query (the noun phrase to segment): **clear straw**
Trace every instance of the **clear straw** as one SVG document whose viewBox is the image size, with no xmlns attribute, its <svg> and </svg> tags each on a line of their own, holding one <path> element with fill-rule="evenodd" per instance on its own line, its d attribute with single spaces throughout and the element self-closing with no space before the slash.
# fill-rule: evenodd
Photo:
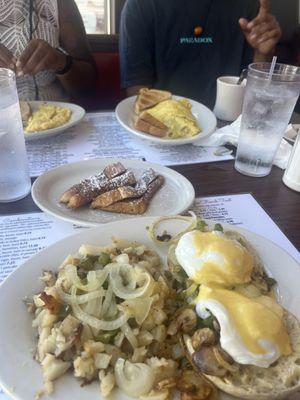
<svg viewBox="0 0 300 400">
<path fill-rule="evenodd" d="M 275 67 L 277 60 L 277 56 L 273 56 L 272 62 L 270 68 L 268 81 L 271 82 Z"/>
</svg>

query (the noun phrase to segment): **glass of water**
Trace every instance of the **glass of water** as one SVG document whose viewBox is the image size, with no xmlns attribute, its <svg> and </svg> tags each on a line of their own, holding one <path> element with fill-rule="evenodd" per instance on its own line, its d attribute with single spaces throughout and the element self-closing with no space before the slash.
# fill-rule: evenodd
<svg viewBox="0 0 300 400">
<path fill-rule="evenodd" d="M 270 173 L 275 156 L 280 143 L 290 119 L 298 98 L 300 90 L 300 68 L 294 66 L 282 64 L 276 64 L 273 75 L 270 77 L 270 63 L 254 63 L 249 66 L 246 89 L 243 106 L 242 118 L 235 165 L 235 169 L 241 173 L 249 176 L 260 177 L 266 176 Z"/>
<path fill-rule="evenodd" d="M 14 72 L 8 69 L 0 68 L 0 202 L 8 202 L 17 200 L 23 198 L 30 192 L 31 184 L 29 175 L 25 144 L 22 122 Z"/>
</svg>

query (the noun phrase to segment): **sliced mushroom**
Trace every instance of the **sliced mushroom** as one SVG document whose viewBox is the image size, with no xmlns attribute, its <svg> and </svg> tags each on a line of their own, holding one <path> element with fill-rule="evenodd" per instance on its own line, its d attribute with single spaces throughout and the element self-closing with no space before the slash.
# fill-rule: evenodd
<svg viewBox="0 0 300 400">
<path fill-rule="evenodd" d="M 204 400 L 208 398 L 212 392 L 212 386 L 201 377 L 192 370 L 183 370 L 183 371 L 177 382 L 177 387 L 181 392 L 181 400 Z"/>
<path fill-rule="evenodd" d="M 207 346 L 214 345 L 216 342 L 216 336 L 214 332 L 209 328 L 202 328 L 204 329 L 199 329 L 193 334 L 192 339 L 192 345 L 196 352 L 198 350 L 203 346 Z"/>
<path fill-rule="evenodd" d="M 168 328 L 167 333 L 168 335 L 172 336 L 178 333 L 178 332 L 189 333 L 193 331 L 196 327 L 197 321 L 197 316 L 194 310 L 190 309 L 191 308 L 186 308 L 179 313 L 171 323 Z"/>
<path fill-rule="evenodd" d="M 209 375 L 218 376 L 223 376 L 226 374 L 227 370 L 221 366 L 216 357 L 214 350 L 214 345 L 209 347 L 203 347 L 192 355 L 193 366 L 202 373 Z"/>
</svg>

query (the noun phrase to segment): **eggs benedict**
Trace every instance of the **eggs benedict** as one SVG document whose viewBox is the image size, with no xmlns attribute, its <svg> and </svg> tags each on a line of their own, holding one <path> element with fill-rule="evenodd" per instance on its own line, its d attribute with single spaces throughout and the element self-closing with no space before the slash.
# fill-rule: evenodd
<svg viewBox="0 0 300 400">
<path fill-rule="evenodd" d="M 253 260 L 252 256 L 245 247 L 241 245 L 238 241 L 227 237 L 224 233 L 219 231 L 203 232 L 197 230 L 193 230 L 183 235 L 180 239 L 175 250 L 175 254 L 178 262 L 184 270 L 189 278 L 198 284 L 218 284 L 226 287 L 234 285 L 244 284 L 250 281 L 253 268 Z"/>
<path fill-rule="evenodd" d="M 259 367 L 267 368 L 281 356 L 291 354 L 290 339 L 283 321 L 283 309 L 272 299 L 265 296 L 261 296 L 255 299 L 250 299 L 243 295 L 232 290 L 202 285 L 196 303 L 196 310 L 198 315 L 203 318 L 207 317 L 208 312 L 215 317 L 220 327 L 220 342 L 221 348 L 227 352 L 235 362 L 242 364 L 255 365 Z"/>
</svg>

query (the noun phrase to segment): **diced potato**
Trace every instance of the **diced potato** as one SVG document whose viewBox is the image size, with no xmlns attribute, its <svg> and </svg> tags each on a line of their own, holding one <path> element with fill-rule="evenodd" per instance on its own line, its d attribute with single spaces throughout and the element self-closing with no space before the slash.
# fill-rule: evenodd
<svg viewBox="0 0 300 400">
<path fill-rule="evenodd" d="M 152 343 L 153 339 L 153 335 L 150 332 L 146 330 L 141 330 L 143 331 L 140 331 L 137 337 L 138 341 L 140 346 L 146 346 Z"/>
<path fill-rule="evenodd" d="M 165 341 L 167 334 L 167 330 L 165 326 L 165 325 L 162 324 L 157 326 L 151 331 L 152 336 L 153 334 L 153 339 L 158 342 L 161 343 Z"/>
<path fill-rule="evenodd" d="M 144 362 L 145 358 L 145 357 L 147 354 L 147 350 L 144 346 L 142 347 L 136 348 L 135 347 L 134 352 L 131 358 L 131 362 L 136 363 L 140 363 Z"/>
<path fill-rule="evenodd" d="M 110 355 L 103 353 L 98 353 L 94 355 L 94 357 L 95 367 L 98 369 L 106 369 L 109 365 L 110 361 L 112 357 L 112 355 Z"/>
<path fill-rule="evenodd" d="M 82 356 L 77 357 L 74 361 L 73 363 L 74 369 L 74 373 L 75 377 L 81 378 L 85 378 L 86 380 L 90 381 L 95 377 L 96 371 L 94 363 L 94 359 L 86 354 L 83 353 Z"/>
<path fill-rule="evenodd" d="M 160 358 L 156 357 L 152 357 L 149 359 L 147 359 L 146 363 L 154 370 L 155 376 L 155 384 L 156 384 L 162 380 L 176 376 L 177 368 L 177 364 L 174 360 L 170 359 Z"/>
<path fill-rule="evenodd" d="M 41 363 L 43 371 L 43 375 L 44 379 L 45 382 L 52 381 L 56 380 L 59 377 L 65 374 L 66 371 L 70 368 L 71 364 L 71 362 L 66 362 L 56 358 L 52 355 L 51 354 L 47 354 L 43 361 Z"/>
<path fill-rule="evenodd" d="M 147 395 L 140 396 L 140 399 L 143 400 L 166 400 L 168 399 L 170 394 L 168 389 L 165 390 L 163 390 L 157 391 L 159 390 L 154 390 L 150 391 Z"/>
<path fill-rule="evenodd" d="M 91 355 L 93 355 L 97 353 L 101 353 L 105 351 L 105 344 L 101 342 L 97 342 L 90 340 L 86 341 L 83 346 L 85 352 Z"/>
<path fill-rule="evenodd" d="M 109 396 L 115 385 L 115 378 L 114 373 L 110 372 L 109 371 L 106 375 L 104 370 L 101 370 L 99 373 L 100 387 L 100 391 L 102 396 L 105 397 Z"/>
</svg>

